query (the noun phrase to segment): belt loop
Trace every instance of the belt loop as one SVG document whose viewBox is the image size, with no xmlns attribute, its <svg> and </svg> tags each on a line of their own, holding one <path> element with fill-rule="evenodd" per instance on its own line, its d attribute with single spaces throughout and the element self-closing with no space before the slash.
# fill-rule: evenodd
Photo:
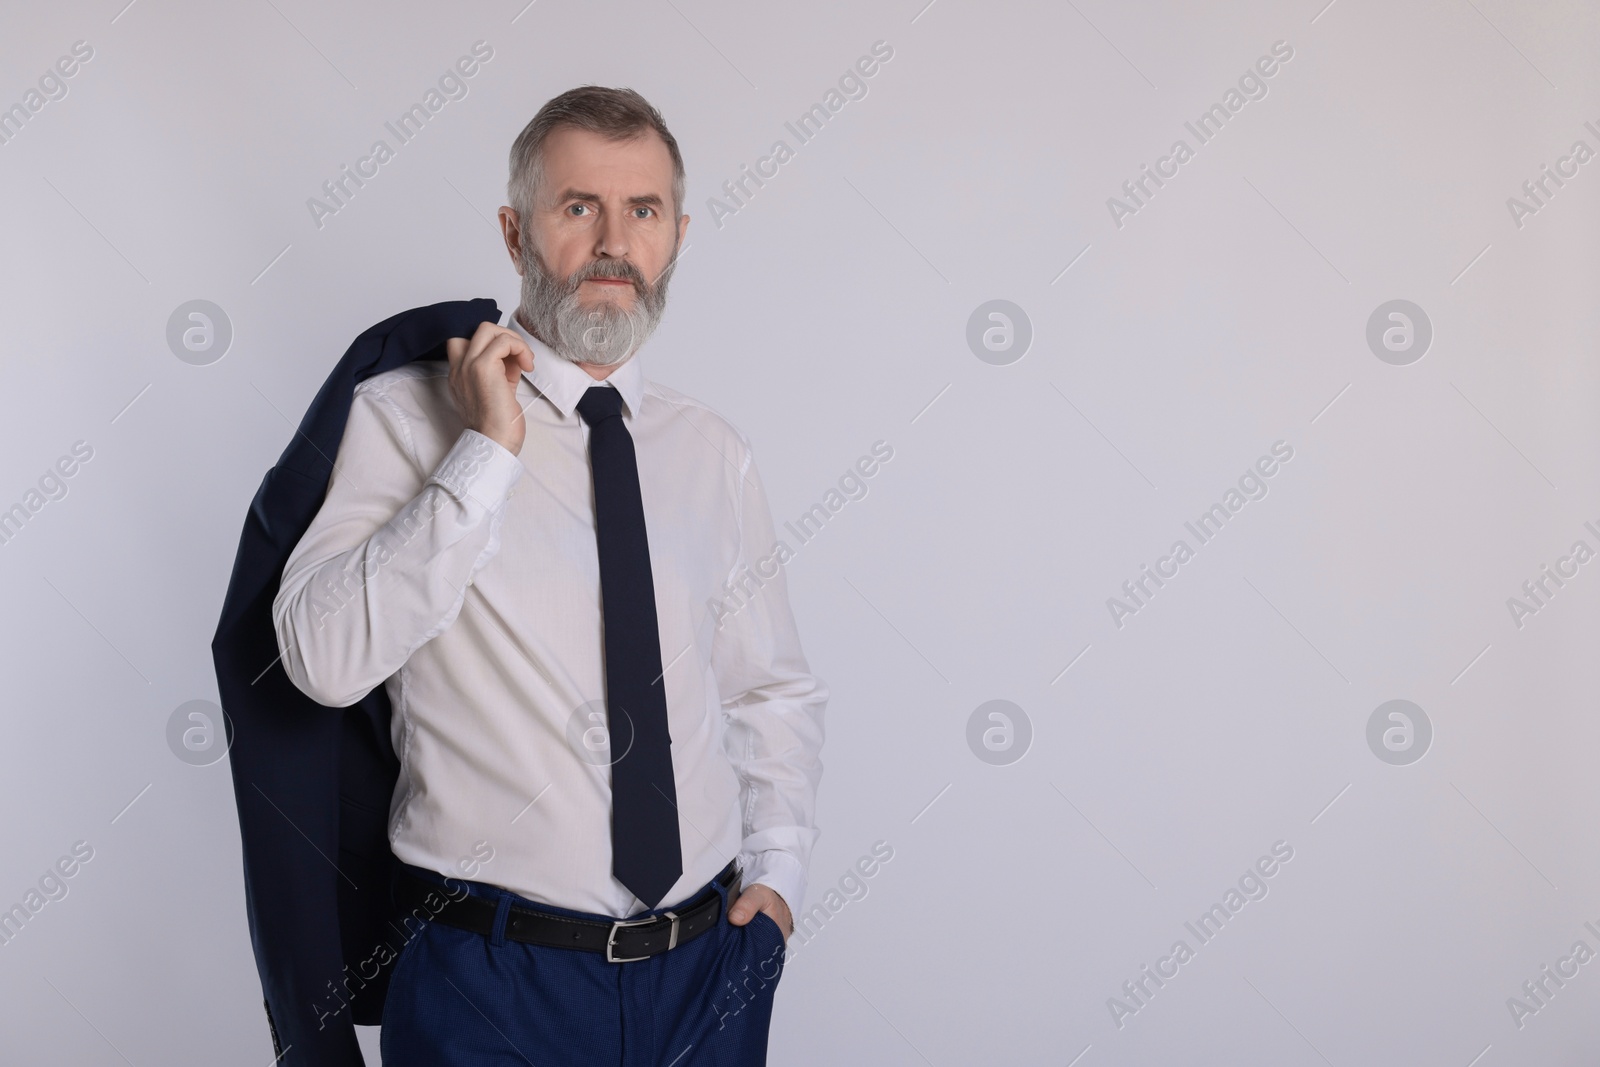
<svg viewBox="0 0 1600 1067">
<path fill-rule="evenodd" d="M 503 947 L 507 941 L 505 934 L 512 896 L 509 892 L 502 889 L 497 892 L 497 905 L 489 940 L 489 944 L 496 948 Z"/>
</svg>

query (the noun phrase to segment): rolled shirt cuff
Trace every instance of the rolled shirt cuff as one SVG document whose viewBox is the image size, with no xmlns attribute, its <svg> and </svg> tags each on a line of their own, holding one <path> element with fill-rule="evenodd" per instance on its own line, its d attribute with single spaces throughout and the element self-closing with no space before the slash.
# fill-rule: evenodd
<svg viewBox="0 0 1600 1067">
<path fill-rule="evenodd" d="M 476 505 L 486 511 L 494 511 L 504 503 L 523 470 L 519 458 L 501 445 L 475 430 L 465 429 L 428 480 L 440 485 L 456 499 L 469 507 Z"/>
</svg>

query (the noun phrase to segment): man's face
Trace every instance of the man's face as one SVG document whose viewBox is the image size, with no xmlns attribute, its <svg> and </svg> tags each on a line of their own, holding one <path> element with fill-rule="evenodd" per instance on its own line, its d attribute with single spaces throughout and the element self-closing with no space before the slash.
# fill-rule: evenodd
<svg viewBox="0 0 1600 1067">
<path fill-rule="evenodd" d="M 523 280 L 521 310 L 525 325 L 565 359 L 608 367 L 624 361 L 654 330 L 664 309 L 668 280 L 689 216 L 673 219 L 671 157 L 664 142 L 652 131 L 626 141 L 613 141 L 585 130 L 560 126 L 546 139 L 543 152 L 544 173 L 526 220 L 507 207 L 499 212 L 508 248 Z"/>
</svg>

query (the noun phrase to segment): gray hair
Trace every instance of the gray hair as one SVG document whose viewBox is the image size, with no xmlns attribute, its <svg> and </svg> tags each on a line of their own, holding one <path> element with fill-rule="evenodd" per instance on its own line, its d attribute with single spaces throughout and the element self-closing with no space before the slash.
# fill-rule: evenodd
<svg viewBox="0 0 1600 1067">
<path fill-rule="evenodd" d="M 674 203 L 673 222 L 682 214 L 686 173 L 679 148 L 658 110 L 633 89 L 589 86 L 572 89 L 549 100 L 520 133 L 510 150 L 509 205 L 525 223 L 543 176 L 542 144 L 557 127 L 566 126 L 587 130 L 619 142 L 637 137 L 652 129 L 666 145 L 673 165 L 672 195 Z"/>
</svg>

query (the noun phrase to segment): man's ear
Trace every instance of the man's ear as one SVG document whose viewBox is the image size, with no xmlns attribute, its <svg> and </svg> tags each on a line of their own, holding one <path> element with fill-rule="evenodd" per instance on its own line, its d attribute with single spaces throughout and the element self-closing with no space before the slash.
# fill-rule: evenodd
<svg viewBox="0 0 1600 1067">
<path fill-rule="evenodd" d="M 681 247 L 684 240 L 690 219 L 689 214 L 682 214 L 678 221 L 678 242 Z"/>
<path fill-rule="evenodd" d="M 508 206 L 502 206 L 497 214 L 505 244 L 515 270 L 520 276 L 522 272 L 521 244 L 525 237 L 521 229 L 519 217 L 514 209 Z"/>
</svg>

